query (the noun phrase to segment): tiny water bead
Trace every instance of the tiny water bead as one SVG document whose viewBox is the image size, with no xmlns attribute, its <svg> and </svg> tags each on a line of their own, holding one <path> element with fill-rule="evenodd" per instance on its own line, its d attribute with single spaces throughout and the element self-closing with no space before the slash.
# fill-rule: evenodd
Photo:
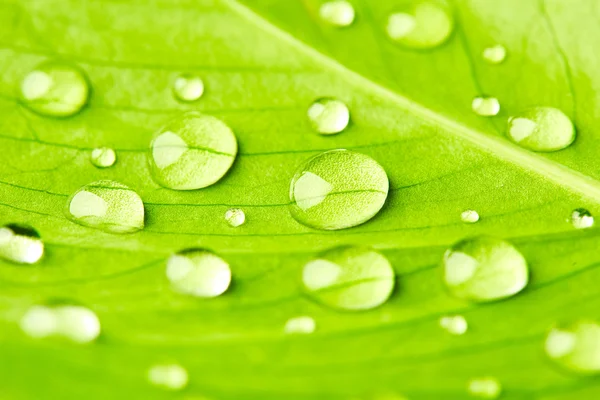
<svg viewBox="0 0 600 400">
<path fill-rule="evenodd" d="M 136 192 L 121 183 L 108 180 L 101 180 L 84 186 L 71 195 L 67 201 L 66 214 L 69 219 L 81 225 L 90 227 L 111 233 L 132 233 L 144 228 L 144 206 L 142 200 Z"/>
<path fill-rule="evenodd" d="M 466 210 L 461 213 L 461 220 L 466 223 L 474 223 L 479 221 L 480 217 L 477 211 L 473 210 Z"/>
<path fill-rule="evenodd" d="M 459 315 L 452 316 L 445 316 L 440 318 L 439 322 L 440 326 L 448 332 L 454 335 L 461 335 L 465 333 L 468 329 L 468 324 L 466 320 L 463 316 Z"/>
<path fill-rule="evenodd" d="M 62 337 L 77 343 L 88 343 L 93 341 L 99 336 L 101 329 L 100 322 L 94 312 L 84 307 L 68 305 L 54 307 L 44 306 L 34 306 L 29 309 L 21 319 L 20 326 L 23 332 L 32 338 Z"/>
<path fill-rule="evenodd" d="M 476 378 L 469 381 L 467 388 L 469 394 L 475 397 L 485 399 L 497 399 L 501 395 L 502 389 L 501 385 L 497 379 L 493 377 L 483 377 L 481 378 Z"/>
<path fill-rule="evenodd" d="M 594 224 L 594 218 L 590 212 L 586 209 L 582 208 L 578 208 L 573 211 L 571 215 L 571 223 L 575 229 L 584 229 L 592 227 Z"/>
<path fill-rule="evenodd" d="M 286 323 L 284 327 L 284 333 L 289 334 L 309 334 L 314 332 L 316 328 L 316 322 L 312 317 L 308 316 L 300 316 L 298 317 L 290 318 Z"/>
<path fill-rule="evenodd" d="M 237 144 L 235 135 L 225 123 L 217 118 L 196 112 L 186 112 L 168 123 L 155 134 L 150 146 L 149 157 L 149 166 L 154 179 L 163 187 L 178 190 L 191 190 L 203 188 L 212 185 L 223 177 L 232 165 L 237 154 Z"/>
<path fill-rule="evenodd" d="M 203 81 L 200 77 L 192 75 L 184 74 L 176 78 L 173 84 L 173 92 L 177 99 L 185 102 L 189 102 L 197 100 L 201 97 L 204 91 L 204 85 Z"/>
<path fill-rule="evenodd" d="M 459 242 L 446 251 L 442 262 L 445 283 L 450 293 L 458 298 L 479 302 L 490 301 L 509 297 L 519 292 L 527 285 L 529 272 L 526 261 L 520 252 L 510 243 L 493 237 L 481 236 L 464 240 Z"/>
<path fill-rule="evenodd" d="M 560 150 L 566 148 L 575 140 L 576 134 L 574 127 L 570 119 L 561 111 L 555 108 L 547 107 L 539 107 L 526 110 L 515 116 L 509 118 L 508 123 L 508 134 L 509 138 L 521 146 L 534 151 L 549 152 Z"/>
<path fill-rule="evenodd" d="M 154 385 L 169 390 L 180 390 L 186 387 L 188 383 L 188 373 L 186 369 L 180 365 L 176 364 L 163 364 L 152 366 L 148 371 L 148 381 Z"/>
<path fill-rule="evenodd" d="M 214 253 L 204 249 L 195 248 L 185 250 L 173 255 L 168 259 L 166 273 L 167 277 L 175 291 L 185 294 L 194 296 L 207 298 L 216 297 L 224 293 L 228 288 L 231 282 L 231 271 L 228 263 Z"/>
<path fill-rule="evenodd" d="M 45 116 L 64 117 L 76 114 L 87 103 L 89 95 L 89 84 L 82 71 L 75 66 L 55 61 L 41 63 L 32 71 L 27 74 L 21 84 L 21 95 L 23 103 L 31 110 Z"/>
<path fill-rule="evenodd" d="M 334 308 L 349 310 L 365 310 L 374 308 L 382 304 L 390 297 L 395 285 L 395 273 L 386 257 L 371 249 L 353 246 L 344 246 L 327 251 L 305 265 L 302 272 L 302 282 L 307 295 L 319 302 Z"/>
<path fill-rule="evenodd" d="M 114 165 L 116 161 L 116 154 L 114 150 L 110 148 L 104 147 L 100 147 L 102 148 L 97 148 L 92 150 L 90 159 L 93 165 L 99 168 L 105 168 L 110 167 Z"/>
<path fill-rule="evenodd" d="M 245 215 L 244 211 L 238 208 L 231 208 L 226 211 L 225 215 L 225 219 L 227 222 L 231 227 L 238 227 L 245 223 L 246 216 Z"/>
<path fill-rule="evenodd" d="M 498 114 L 500 110 L 500 106 L 499 102 L 496 98 L 492 97 L 475 97 L 472 103 L 472 110 L 477 114 L 481 116 L 494 116 Z"/>
<path fill-rule="evenodd" d="M 484 60 L 491 64 L 500 64 L 505 60 L 507 52 L 505 47 L 499 44 L 484 49 L 482 56 L 483 55 Z"/>
<path fill-rule="evenodd" d="M 352 5 L 348 1 L 342 0 L 332 0 L 334 1 L 329 1 L 322 4 L 319 10 L 319 15 L 322 20 L 336 27 L 345 27 L 351 25 L 355 18 L 355 11 Z"/>
<path fill-rule="evenodd" d="M 318 229 L 333 230 L 348 228 L 364 223 L 375 216 L 382 208 L 387 197 L 389 186 L 387 175 L 381 166 L 374 160 L 367 155 L 346 150 L 332 150 L 313 157 L 304 162 L 297 171 L 292 179 L 290 187 L 290 212 L 295 219 L 304 225 Z"/>
<path fill-rule="evenodd" d="M 0 257 L 6 260 L 22 264 L 33 264 L 38 262 L 42 257 L 44 253 L 44 245 L 37 231 L 29 226 L 17 224 L 10 224 L 0 228 Z"/>
<path fill-rule="evenodd" d="M 308 116 L 312 126 L 317 132 L 323 135 L 329 135 L 336 134 L 344 130 L 348 125 L 350 116 L 348 108 L 344 103 L 338 100 L 329 98 L 323 98 L 315 101 L 308 109 Z"/>
<path fill-rule="evenodd" d="M 578 321 L 571 323 L 555 327 L 548 334 L 545 343 L 545 351 L 548 357 L 562 367 L 577 373 L 586 374 L 594 374 L 600 372 L 600 325 L 594 321 Z"/>
<path fill-rule="evenodd" d="M 421 49 L 428 49 L 436 47 L 445 42 L 450 36 L 452 32 L 454 23 L 449 11 L 441 5 L 428 1 L 423 1 L 405 10 L 391 14 L 388 18 L 386 29 L 388 36 L 394 41 L 408 48 Z"/>
</svg>

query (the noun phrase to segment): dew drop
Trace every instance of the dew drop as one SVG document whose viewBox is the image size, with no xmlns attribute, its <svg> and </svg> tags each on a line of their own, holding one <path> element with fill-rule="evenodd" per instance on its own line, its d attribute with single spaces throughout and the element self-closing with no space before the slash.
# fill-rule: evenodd
<svg viewBox="0 0 600 400">
<path fill-rule="evenodd" d="M 284 333 L 289 334 L 310 334 L 314 332 L 316 328 L 316 322 L 312 317 L 308 316 L 300 316 L 289 319 L 286 323 L 284 327 Z"/>
<path fill-rule="evenodd" d="M 155 180 L 162 186 L 177 190 L 191 190 L 203 188 L 212 185 L 223 177 L 232 165 L 237 153 L 237 144 L 235 135 L 225 123 L 214 117 L 195 112 L 186 112 L 168 123 L 155 134 L 150 146 L 149 157 L 150 170 Z"/>
<path fill-rule="evenodd" d="M 94 341 L 99 335 L 101 331 L 101 325 L 95 313 L 87 308 L 80 306 L 64 305 L 55 307 L 41 306 L 34 306 L 29 309 L 21 319 L 20 324 L 21 330 L 29 336 L 34 338 L 61 337 L 77 343 L 88 343 Z"/>
<path fill-rule="evenodd" d="M 99 168 L 105 168 L 110 167 L 114 165 L 116 161 L 116 154 L 114 150 L 106 147 L 96 148 L 96 149 L 92 150 L 90 159 L 93 165 Z"/>
<path fill-rule="evenodd" d="M 199 297 L 209 298 L 218 296 L 224 293 L 228 288 L 231 282 L 231 271 L 228 263 L 214 253 L 203 249 L 196 248 L 184 250 L 173 255 L 168 259 L 166 273 L 168 279 L 171 283 L 174 290 L 181 293 Z"/>
<path fill-rule="evenodd" d="M 304 162 L 292 178 L 290 190 L 290 211 L 293 217 L 302 224 L 318 229 L 333 230 L 348 228 L 364 223 L 375 216 L 384 205 L 388 193 L 389 185 L 386 173 L 378 163 L 367 155 L 346 150 L 332 150 L 313 157 Z"/>
<path fill-rule="evenodd" d="M 203 95 L 204 89 L 204 84 L 201 78 L 193 75 L 183 74 L 176 78 L 173 84 L 173 92 L 176 97 L 180 100 L 186 102 L 191 102 L 199 99 Z"/>
<path fill-rule="evenodd" d="M 437 47 L 446 41 L 452 33 L 453 27 L 453 20 L 447 9 L 435 3 L 429 1 L 425 1 L 417 4 L 408 9 L 391 14 L 388 18 L 386 29 L 388 36 L 394 41 L 408 48 L 421 49 L 427 49 Z"/>
<path fill-rule="evenodd" d="M 450 293 L 458 298 L 481 302 L 495 300 L 509 297 L 519 292 L 528 284 L 528 267 L 526 261 L 520 252 L 511 244 L 502 240 L 485 236 L 481 236 L 464 240 L 459 242 L 446 251 L 443 259 L 444 281 Z"/>
<path fill-rule="evenodd" d="M 176 364 L 163 364 L 152 366 L 148 371 L 148 381 L 152 384 L 167 390 L 180 390 L 186 387 L 188 383 L 188 373 L 186 369 L 180 365 Z"/>
<path fill-rule="evenodd" d="M 44 306 L 32 306 L 20 320 L 20 326 L 22 331 L 29 336 L 36 339 L 48 337 L 53 335 L 57 332 L 59 323 L 57 317 L 52 309 Z"/>
<path fill-rule="evenodd" d="M 466 320 L 463 316 L 459 315 L 452 316 L 445 316 L 440 318 L 439 322 L 440 326 L 448 332 L 454 335 L 461 335 L 465 333 L 468 329 L 468 324 Z"/>
<path fill-rule="evenodd" d="M 582 208 L 578 208 L 573 211 L 571 215 L 571 222 L 574 228 L 579 229 L 584 229 L 592 227 L 594 223 L 594 218 L 590 212 L 586 209 Z"/>
<path fill-rule="evenodd" d="M 37 231 L 29 226 L 17 224 L 10 224 L 0 228 L 0 257 L 13 262 L 23 264 L 33 264 L 38 262 L 42 257 L 44 253 L 44 245 Z"/>
<path fill-rule="evenodd" d="M 477 114 L 481 116 L 494 116 L 498 114 L 500 110 L 500 105 L 497 99 L 493 97 L 475 97 L 472 103 L 472 110 Z"/>
<path fill-rule="evenodd" d="M 496 399 L 500 396 L 502 389 L 501 385 L 497 379 L 492 377 L 483 377 L 481 378 L 476 378 L 469 381 L 467 389 L 470 395 L 480 398 L 485 399 Z"/>
<path fill-rule="evenodd" d="M 245 223 L 245 219 L 246 219 L 244 211 L 238 208 L 231 208 L 226 211 L 225 215 L 225 219 L 230 226 L 233 227 L 238 227 Z"/>
<path fill-rule="evenodd" d="M 90 227 L 111 233 L 129 233 L 144 229 L 144 206 L 140 197 L 135 191 L 120 183 L 108 180 L 101 180 L 84 186 L 71 195 L 67 201 L 66 214 L 69 219 L 81 225 Z"/>
<path fill-rule="evenodd" d="M 351 25 L 355 18 L 355 11 L 352 5 L 348 1 L 342 0 L 333 0 L 322 4 L 319 10 L 319 14 L 322 20 L 336 27 L 345 27 Z"/>
<path fill-rule="evenodd" d="M 461 220 L 466 223 L 475 223 L 479 221 L 480 217 L 477 211 L 473 210 L 466 210 L 461 213 Z"/>
<path fill-rule="evenodd" d="M 341 101 L 329 98 L 323 98 L 315 101 L 308 109 L 308 116 L 312 126 L 317 132 L 323 135 L 329 135 L 336 134 L 344 130 L 347 126 L 349 122 L 349 111 L 346 105 Z"/>
<path fill-rule="evenodd" d="M 577 373 L 586 374 L 592 374 L 600 372 L 600 326 L 597 322 L 591 321 L 578 321 L 573 323 L 561 325 L 554 328 L 548 333 L 545 343 L 545 351 L 548 357 L 562 367 Z"/>
<path fill-rule="evenodd" d="M 484 60 L 491 64 L 500 64 L 505 60 L 507 52 L 505 47 L 499 44 L 486 48 L 483 52 L 483 56 Z"/>
<path fill-rule="evenodd" d="M 87 103 L 89 95 L 89 84 L 83 72 L 77 67 L 59 62 L 53 61 L 42 63 L 26 75 L 21 84 L 21 96 L 24 103 L 31 110 L 42 115 L 56 117 L 66 117 L 76 114 Z"/>
<path fill-rule="evenodd" d="M 313 299 L 330 307 L 348 310 L 362 310 L 371 309 L 381 305 L 391 296 L 395 283 L 395 273 L 386 257 L 376 251 L 365 248 L 352 246 L 336 247 L 327 251 L 305 265 L 302 274 L 302 280 L 305 291 Z"/>
<path fill-rule="evenodd" d="M 509 138 L 521 146 L 534 151 L 549 152 L 560 150 L 569 146 L 575 139 L 576 135 L 574 127 L 570 119 L 561 111 L 555 108 L 547 107 L 539 107 L 526 110 L 515 116 L 509 118 L 508 123 L 508 134 Z"/>
</svg>

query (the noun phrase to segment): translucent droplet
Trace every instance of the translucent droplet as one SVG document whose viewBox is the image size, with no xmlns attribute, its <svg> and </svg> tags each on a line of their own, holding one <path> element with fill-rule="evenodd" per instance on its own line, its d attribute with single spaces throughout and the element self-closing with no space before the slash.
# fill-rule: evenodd
<svg viewBox="0 0 600 400">
<path fill-rule="evenodd" d="M 291 203 L 290 212 L 295 219 L 305 225 L 318 229 L 333 230 L 346 228 L 355 226 L 365 222 L 374 217 L 384 205 L 388 193 L 389 185 L 386 173 L 378 163 L 367 155 L 345 150 L 333 150 L 318 155 L 307 160 L 297 171 L 291 181 L 290 194 Z"/>
<path fill-rule="evenodd" d="M 479 221 L 480 217 L 477 211 L 473 210 L 466 210 L 461 213 L 461 220 L 466 223 L 474 223 Z"/>
<path fill-rule="evenodd" d="M 579 229 L 584 229 L 592 227 L 594 223 L 594 218 L 590 212 L 586 209 L 582 208 L 578 208 L 573 211 L 571 215 L 571 222 L 574 228 Z"/>
<path fill-rule="evenodd" d="M 227 290 L 231 281 L 231 271 L 228 263 L 218 256 L 208 250 L 200 249 L 187 249 L 171 256 L 168 260 L 166 274 L 174 290 L 181 293 L 206 298 L 219 296 Z"/>
<path fill-rule="evenodd" d="M 62 337 L 78 343 L 88 343 L 93 341 L 100 335 L 101 327 L 100 322 L 95 313 L 85 307 L 69 305 L 52 307 L 46 306 L 32 306 L 21 319 L 20 326 L 24 333 L 33 338 Z"/>
<path fill-rule="evenodd" d="M 37 231 L 31 227 L 17 224 L 10 224 L 0 228 L 0 257 L 7 260 L 17 263 L 26 264 L 33 264 L 38 262 L 42 257 L 44 253 L 44 245 Z"/>
<path fill-rule="evenodd" d="M 68 198 L 66 214 L 69 219 L 79 224 L 112 233 L 129 233 L 144 229 L 144 206 L 141 199 L 137 193 L 123 184 L 108 180 L 102 180 L 85 185 Z"/>
<path fill-rule="evenodd" d="M 481 302 L 494 300 L 509 297 L 519 292 L 528 284 L 528 267 L 526 261 L 520 252 L 508 242 L 491 237 L 481 236 L 460 241 L 445 252 L 443 263 L 445 284 L 452 295 L 459 298 Z"/>
<path fill-rule="evenodd" d="M 197 76 L 184 74 L 176 78 L 173 84 L 173 92 L 176 97 L 180 100 L 185 102 L 189 102 L 197 100 L 201 97 L 204 91 L 204 84 L 201 78 Z"/>
<path fill-rule="evenodd" d="M 329 135 L 336 134 L 344 130 L 347 126 L 349 122 L 349 111 L 346 105 L 341 101 L 329 98 L 323 98 L 314 102 L 308 109 L 308 116 L 313 128 L 319 133 L 325 135 Z"/>
<path fill-rule="evenodd" d="M 575 372 L 583 374 L 592 374 L 600 372 L 600 326 L 597 322 L 591 321 L 579 321 L 573 323 L 556 327 L 551 330 L 548 334 L 545 343 L 545 351 L 548 357 L 562 367 Z"/>
<path fill-rule="evenodd" d="M 472 103 L 472 108 L 475 113 L 481 116 L 494 116 L 498 114 L 500 110 L 500 105 L 497 99 L 493 97 L 475 97 Z"/>
<path fill-rule="evenodd" d="M 484 49 L 483 53 L 483 57 L 488 63 L 493 64 L 497 64 L 501 63 L 505 60 L 506 56 L 506 48 L 499 44 L 494 46 Z"/>
<path fill-rule="evenodd" d="M 485 377 L 481 378 L 472 379 L 468 384 L 467 391 L 468 389 L 469 394 L 475 397 L 486 399 L 497 399 L 500 395 L 502 391 L 501 385 L 497 379 L 492 377 Z"/>
<path fill-rule="evenodd" d="M 395 273 L 386 257 L 376 251 L 359 247 L 349 246 L 331 249 L 305 265 L 302 274 L 303 285 L 308 295 L 319 302 L 332 307 L 348 310 L 362 310 L 371 309 L 382 304 L 391 296 L 395 283 Z"/>
<path fill-rule="evenodd" d="M 316 328 L 316 322 L 312 317 L 308 316 L 301 316 L 289 319 L 286 323 L 284 327 L 284 332 L 287 334 L 309 334 L 314 332 Z"/>
<path fill-rule="evenodd" d="M 91 151 L 91 161 L 93 165 L 99 168 L 105 168 L 110 167 L 114 165 L 116 161 L 116 154 L 114 150 L 106 147 L 98 148 Z"/>
<path fill-rule="evenodd" d="M 575 139 L 576 135 L 574 127 L 570 119 L 561 111 L 555 108 L 547 107 L 537 107 L 525 111 L 508 119 L 508 135 L 511 140 L 528 149 L 543 152 L 548 152 L 560 150 L 569 146 Z"/>
<path fill-rule="evenodd" d="M 238 208 L 231 208 L 226 211 L 225 215 L 225 219 L 230 226 L 233 227 L 238 227 L 245 223 L 245 219 L 246 219 L 244 211 Z"/>
<path fill-rule="evenodd" d="M 58 330 L 58 319 L 53 310 L 50 308 L 42 306 L 32 306 L 21 319 L 20 324 L 21 329 L 24 333 L 33 338 L 45 338 L 54 335 Z"/>
<path fill-rule="evenodd" d="M 454 335 L 460 335 L 465 334 L 468 328 L 468 324 L 466 320 L 463 316 L 459 315 L 453 316 L 445 316 L 440 318 L 439 322 L 440 326 L 450 333 Z"/>
<path fill-rule="evenodd" d="M 180 365 L 176 364 L 165 364 L 161 365 L 156 365 L 151 367 L 148 371 L 148 379 L 151 384 L 169 390 L 180 390 L 186 387 L 188 383 L 188 373 L 186 369 Z"/>
<path fill-rule="evenodd" d="M 353 23 L 355 16 L 355 11 L 352 5 L 348 1 L 342 0 L 333 0 L 322 4 L 319 10 L 319 14 L 322 20 L 332 25 L 339 27 L 345 27 L 350 25 Z"/>
<path fill-rule="evenodd" d="M 237 144 L 235 135 L 225 123 L 214 117 L 195 112 L 186 112 L 170 122 L 156 133 L 150 145 L 149 160 L 150 169 L 155 180 L 161 185 L 168 188 L 178 190 L 191 190 L 210 186 L 222 178 L 232 165 L 237 153 Z"/>
<path fill-rule="evenodd" d="M 59 62 L 53 61 L 40 64 L 24 78 L 21 84 L 21 96 L 25 105 L 33 111 L 46 116 L 61 117 L 71 116 L 76 113 L 87 103 L 89 95 L 89 84 L 82 71 L 74 66 Z"/>
<path fill-rule="evenodd" d="M 433 2 L 425 1 L 417 4 L 408 9 L 391 14 L 388 19 L 386 29 L 388 35 L 391 39 L 400 44 L 407 47 L 417 49 L 426 49 L 438 46 L 447 40 L 451 34 L 453 29 L 453 20 L 447 9 Z"/>
</svg>

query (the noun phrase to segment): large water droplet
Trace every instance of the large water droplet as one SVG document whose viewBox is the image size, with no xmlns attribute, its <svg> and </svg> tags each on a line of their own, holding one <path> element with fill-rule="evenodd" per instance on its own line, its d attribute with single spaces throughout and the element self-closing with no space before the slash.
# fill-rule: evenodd
<svg viewBox="0 0 600 400">
<path fill-rule="evenodd" d="M 230 226 L 233 227 L 238 227 L 245 223 L 245 219 L 246 219 L 244 211 L 238 208 L 231 208 L 226 211 L 225 215 L 225 219 Z"/>
<path fill-rule="evenodd" d="M 433 2 L 425 1 L 417 4 L 408 9 L 391 14 L 388 19 L 386 29 L 388 35 L 391 39 L 400 44 L 407 47 L 417 49 L 426 49 L 438 46 L 447 40 L 451 34 L 453 29 L 453 20 L 447 9 Z"/>
<path fill-rule="evenodd" d="M 443 259 L 444 277 L 445 283 L 450 293 L 459 298 L 480 302 L 494 300 L 509 297 L 521 291 L 526 285 L 528 281 L 528 267 L 526 261 L 520 252 L 508 242 L 490 237 L 482 236 L 464 240 L 459 242 L 446 251 Z"/>
<path fill-rule="evenodd" d="M 322 4 L 319 10 L 319 14 L 322 20 L 332 25 L 339 27 L 345 27 L 350 25 L 353 23 L 355 16 L 355 11 L 352 5 L 348 1 L 342 0 L 332 0 L 334 1 L 329 1 Z"/>
<path fill-rule="evenodd" d="M 207 250 L 201 249 L 187 249 L 171 256 L 167 262 L 166 276 L 171 283 L 174 290 L 181 293 L 206 298 L 219 296 L 227 290 L 231 281 L 231 271 L 227 262 L 215 254 Z"/>
<path fill-rule="evenodd" d="M 24 264 L 34 264 L 40 260 L 44 253 L 44 245 L 37 231 L 29 226 L 17 224 L 10 224 L 0 228 L 0 257 L 13 262 Z"/>
<path fill-rule="evenodd" d="M 487 399 L 497 399 L 500 395 L 502 391 L 501 385 L 497 379 L 492 377 L 484 377 L 482 378 L 476 378 L 469 381 L 467 389 L 470 395 L 480 398 Z"/>
<path fill-rule="evenodd" d="M 105 168 L 110 167 L 115 164 L 116 160 L 116 154 L 114 150 L 106 147 L 96 148 L 96 149 L 92 150 L 90 159 L 93 165 L 99 168 Z"/>
<path fill-rule="evenodd" d="M 286 323 L 284 327 L 284 333 L 289 334 L 309 334 L 314 332 L 316 328 L 316 322 L 312 317 L 308 316 L 302 316 L 298 317 L 290 318 Z"/>
<path fill-rule="evenodd" d="M 235 135 L 225 123 L 214 117 L 195 112 L 186 112 L 170 122 L 156 133 L 150 145 L 149 160 L 150 169 L 155 180 L 161 185 L 168 188 L 179 190 L 190 190 L 197 189 L 212 185 L 223 177 L 232 165 L 237 153 L 237 144 Z"/>
<path fill-rule="evenodd" d="M 500 110 L 500 106 L 499 102 L 496 98 L 492 97 L 475 97 L 472 103 L 472 108 L 475 113 L 481 116 L 494 116 L 498 114 Z"/>
<path fill-rule="evenodd" d="M 79 224 L 112 233 L 129 233 L 144 229 L 144 206 L 140 197 L 135 191 L 120 183 L 108 180 L 101 180 L 84 186 L 75 192 L 67 201 L 66 215 L 71 220 Z"/>
<path fill-rule="evenodd" d="M 329 98 L 323 98 L 314 102 L 308 109 L 308 116 L 313 128 L 319 133 L 325 135 L 329 135 L 338 133 L 344 130 L 347 126 L 349 122 L 349 111 L 346 105 L 341 101 Z"/>
<path fill-rule="evenodd" d="M 539 107 L 526 110 L 515 116 L 509 118 L 508 123 L 508 135 L 511 140 L 528 149 L 543 152 L 548 152 L 560 150 L 569 146 L 575 139 L 576 135 L 574 127 L 570 119 L 561 111 L 555 108 L 547 107 Z"/>
<path fill-rule="evenodd" d="M 461 213 L 461 220 L 466 223 L 474 223 L 479 221 L 480 217 L 477 211 L 473 210 L 466 210 Z"/>
<path fill-rule="evenodd" d="M 590 212 L 586 209 L 582 208 L 578 208 L 573 211 L 571 215 L 571 222 L 574 228 L 579 229 L 584 229 L 592 227 L 594 224 L 594 218 Z"/>
<path fill-rule="evenodd" d="M 32 306 L 21 319 L 20 324 L 22 330 L 28 335 L 34 338 L 42 338 L 54 336 L 65 338 L 78 343 L 88 343 L 93 341 L 99 336 L 101 329 L 100 323 L 95 313 L 87 308 L 80 306 L 65 305 L 56 307 L 40 306 Z"/>
<path fill-rule="evenodd" d="M 483 57 L 488 63 L 493 64 L 497 64 L 501 63 L 505 60 L 506 56 L 506 48 L 499 44 L 494 46 L 484 49 L 483 53 Z"/>
<path fill-rule="evenodd" d="M 377 214 L 384 204 L 387 196 L 389 185 L 387 175 L 383 169 L 375 160 L 363 154 L 345 150 L 333 150 L 318 155 L 309 159 L 298 169 L 291 182 L 290 193 L 291 204 L 290 209 L 292 216 L 304 225 L 319 229 L 333 230 L 346 228 L 358 225 L 367 221 Z"/>
<path fill-rule="evenodd" d="M 584 374 L 591 374 L 600 372 L 600 326 L 597 322 L 591 321 L 579 321 L 573 323 L 559 326 L 552 329 L 548 334 L 545 343 L 545 351 L 549 358 L 556 362 L 560 366 L 572 371 Z"/>
<path fill-rule="evenodd" d="M 445 316 L 440 318 L 439 322 L 440 326 L 448 332 L 454 335 L 460 335 L 465 334 L 468 328 L 468 324 L 466 320 L 463 316 L 459 315 L 452 316 Z"/>
<path fill-rule="evenodd" d="M 319 302 L 332 307 L 348 310 L 362 310 L 374 308 L 382 304 L 391 296 L 395 283 L 395 273 L 386 257 L 376 251 L 360 247 L 349 246 L 332 249 L 322 254 L 316 259 L 309 262 L 305 265 L 302 274 L 302 282 L 308 295 Z"/>
<path fill-rule="evenodd" d="M 82 71 L 74 66 L 54 61 L 41 63 L 24 78 L 21 84 L 21 96 L 24 104 L 33 111 L 46 116 L 63 117 L 70 116 L 78 112 L 87 102 L 89 95 L 89 85 Z"/>
<path fill-rule="evenodd" d="M 186 387 L 188 383 L 188 373 L 186 369 L 180 365 L 176 364 L 163 364 L 152 366 L 148 371 L 148 379 L 151 384 L 169 390 L 180 390 Z"/>
<path fill-rule="evenodd" d="M 173 84 L 173 92 L 176 97 L 180 100 L 185 102 L 189 102 L 197 100 L 201 97 L 204 91 L 204 84 L 201 78 L 193 75 L 183 74 L 176 78 Z"/>
</svg>

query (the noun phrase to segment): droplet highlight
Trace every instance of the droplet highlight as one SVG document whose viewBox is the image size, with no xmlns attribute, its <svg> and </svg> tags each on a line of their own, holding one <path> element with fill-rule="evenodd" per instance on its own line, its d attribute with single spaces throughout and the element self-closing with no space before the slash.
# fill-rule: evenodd
<svg viewBox="0 0 600 400">
<path fill-rule="evenodd" d="M 479 221 L 480 217 L 477 211 L 473 210 L 466 210 L 461 213 L 461 220 L 466 223 L 475 223 Z"/>
<path fill-rule="evenodd" d="M 451 316 L 445 316 L 440 318 L 439 323 L 441 327 L 449 333 L 455 335 L 462 335 L 466 333 L 468 329 L 468 324 L 466 320 L 463 316 L 459 315 L 455 315 Z"/>
<path fill-rule="evenodd" d="M 30 337 L 38 339 L 50 337 L 61 337 L 77 343 L 89 343 L 95 340 L 99 335 L 101 331 L 100 321 L 94 312 L 85 307 L 68 305 L 54 307 L 42 306 L 34 306 L 29 309 L 21 319 L 20 324 L 22 331 Z"/>
<path fill-rule="evenodd" d="M 538 107 L 526 110 L 515 116 L 509 118 L 508 123 L 508 135 L 511 140 L 523 147 L 534 151 L 545 152 L 549 152 L 561 150 L 569 146 L 575 140 L 576 134 L 575 129 L 570 119 L 561 111 L 555 108 L 549 107 Z"/>
<path fill-rule="evenodd" d="M 168 259 L 167 264 L 166 275 L 174 290 L 180 293 L 194 296 L 207 298 L 216 297 L 222 294 L 228 289 L 231 282 L 231 271 L 228 263 L 217 255 L 207 250 L 198 248 L 194 249 L 188 249 L 173 255 Z"/>
<path fill-rule="evenodd" d="M 338 27 L 346 27 L 352 24 L 355 18 L 355 11 L 353 6 L 348 1 L 342 0 L 332 0 L 334 1 L 329 1 L 322 4 L 319 10 L 319 15 L 322 20 L 331 25 Z"/>
<path fill-rule="evenodd" d="M 309 334 L 313 333 L 316 329 L 316 322 L 312 317 L 308 316 L 301 316 L 297 317 L 291 318 L 285 323 L 284 329 L 284 333 L 289 334 Z"/>
<path fill-rule="evenodd" d="M 11 262 L 22 264 L 35 264 L 41 259 L 44 253 L 44 245 L 38 232 L 30 226 L 18 224 L 10 224 L 0 228 L 0 257 Z"/>
<path fill-rule="evenodd" d="M 198 100 L 202 96 L 204 92 L 204 84 L 203 80 L 199 77 L 194 75 L 184 74 L 176 78 L 173 84 L 173 92 L 176 98 L 184 102 L 190 102 Z"/>
<path fill-rule="evenodd" d="M 238 208 L 231 208 L 226 211 L 225 215 L 225 219 L 230 226 L 233 227 L 238 227 L 244 224 L 246 219 L 246 217 L 244 211 Z"/>
<path fill-rule="evenodd" d="M 500 110 L 500 106 L 499 102 L 496 98 L 492 97 L 475 97 L 472 103 L 472 110 L 478 115 L 487 117 L 494 116 L 498 114 Z"/>
<path fill-rule="evenodd" d="M 339 133 L 345 129 L 348 125 L 350 116 L 347 106 L 342 102 L 338 100 L 329 98 L 323 98 L 314 102 L 308 109 L 308 116 L 314 130 L 320 134 L 325 135 L 331 135 Z"/>
<path fill-rule="evenodd" d="M 436 47 L 445 42 L 450 36 L 453 30 L 454 22 L 448 10 L 440 5 L 429 1 L 423 1 L 405 10 L 391 14 L 388 18 L 386 29 L 388 36 L 394 41 L 406 47 L 416 49 L 428 49 Z"/>
<path fill-rule="evenodd" d="M 545 352 L 549 358 L 561 367 L 580 374 L 595 374 L 600 372 L 600 324 L 594 321 L 585 321 L 585 320 L 557 326 L 551 330 L 546 337 L 545 346 Z"/>
<path fill-rule="evenodd" d="M 187 370 L 179 364 L 161 364 L 152 366 L 148 371 L 148 381 L 152 384 L 163 389 L 177 391 L 186 387 L 189 379 Z"/>
<path fill-rule="evenodd" d="M 501 396 L 502 388 L 500 382 L 496 378 L 490 377 L 483 377 L 481 378 L 476 378 L 469 381 L 467 389 L 470 395 L 478 398 L 487 399 L 496 399 Z"/>
<path fill-rule="evenodd" d="M 483 54 L 482 52 L 483 59 L 487 62 L 491 64 L 498 64 L 502 63 L 505 59 L 507 54 L 506 48 L 502 45 L 498 44 L 484 49 Z"/>
<path fill-rule="evenodd" d="M 594 224 L 594 218 L 590 212 L 586 209 L 582 208 L 578 208 L 573 211 L 571 215 L 571 223 L 574 228 L 579 229 L 586 229 L 592 227 Z"/>
<path fill-rule="evenodd" d="M 110 167 L 114 165 L 116 161 L 116 154 L 114 150 L 110 148 L 106 147 L 96 148 L 96 149 L 92 150 L 90 160 L 95 167 L 102 168 L 106 168 Z"/>
</svg>

